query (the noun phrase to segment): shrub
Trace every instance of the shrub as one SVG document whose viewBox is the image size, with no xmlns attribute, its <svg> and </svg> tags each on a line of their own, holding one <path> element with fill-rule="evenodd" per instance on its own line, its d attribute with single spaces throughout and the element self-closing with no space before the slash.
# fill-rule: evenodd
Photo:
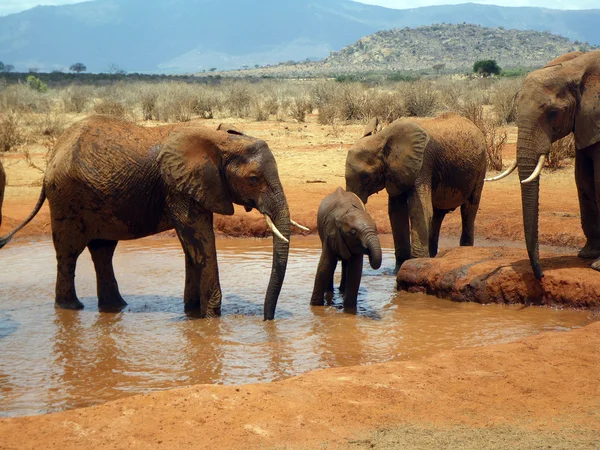
<svg viewBox="0 0 600 450">
<path fill-rule="evenodd" d="M 290 116 L 299 122 L 304 122 L 307 114 L 312 112 L 312 107 L 309 100 L 304 98 L 295 98 L 291 103 L 289 109 Z"/>
<path fill-rule="evenodd" d="M 494 87 L 494 93 L 492 97 L 492 104 L 499 121 L 504 124 L 508 124 L 516 122 L 517 116 L 517 95 L 522 86 L 523 80 L 521 79 L 507 79 L 505 80 L 499 80 Z"/>
<path fill-rule="evenodd" d="M 112 99 L 102 99 L 100 102 L 95 104 L 93 108 L 94 113 L 100 114 L 104 114 L 109 115 L 123 119 L 127 116 L 127 109 L 124 104 Z"/>
<path fill-rule="evenodd" d="M 561 139 L 556 141 L 552 145 L 551 150 L 546 160 L 545 166 L 552 170 L 556 170 L 564 166 L 567 159 L 574 158 L 576 152 L 574 136 L 572 133 Z"/>
<path fill-rule="evenodd" d="M 48 148 L 48 149 L 53 148 L 61 134 L 63 133 L 66 127 L 66 121 L 63 115 L 53 112 L 47 112 L 45 113 L 32 115 L 29 125 L 31 127 L 33 138 L 42 145 Z"/>
<path fill-rule="evenodd" d="M 8 111 L 0 114 L 0 151 L 9 152 L 25 142 L 25 136 L 22 131 L 21 127 L 22 117 L 20 113 L 16 111 Z"/>
<path fill-rule="evenodd" d="M 47 84 L 42 82 L 43 81 L 33 75 L 29 75 L 26 80 L 26 83 L 29 88 L 41 93 L 47 92 L 48 88 Z"/>
<path fill-rule="evenodd" d="M 424 117 L 433 115 L 436 111 L 439 105 L 439 95 L 431 83 L 426 81 L 419 81 L 405 84 L 403 91 L 404 97 L 404 108 L 408 116 Z"/>
<path fill-rule="evenodd" d="M 473 72 L 480 74 L 486 77 L 493 74 L 497 75 L 501 73 L 501 69 L 495 60 L 481 60 L 474 63 L 473 68 Z"/>
<path fill-rule="evenodd" d="M 62 99 L 64 110 L 71 113 L 83 113 L 92 96 L 91 89 L 83 86 L 71 86 L 62 92 Z"/>
<path fill-rule="evenodd" d="M 487 167 L 490 169 L 498 171 L 502 170 L 503 165 L 502 160 L 502 149 L 508 137 L 506 130 L 500 130 L 495 122 L 488 119 L 483 121 L 483 132 L 485 137 L 486 143 Z"/>
</svg>

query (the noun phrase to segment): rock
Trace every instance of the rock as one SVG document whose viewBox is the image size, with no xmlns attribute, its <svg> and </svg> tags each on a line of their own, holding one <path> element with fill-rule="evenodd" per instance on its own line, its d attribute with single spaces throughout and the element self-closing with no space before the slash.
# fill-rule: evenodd
<svg viewBox="0 0 600 450">
<path fill-rule="evenodd" d="M 541 282 L 537 280 L 532 272 L 526 250 L 522 249 L 489 247 L 459 247 L 442 252 L 432 259 L 426 258 L 410 260 L 404 263 L 397 276 L 397 289 L 412 292 L 420 292 L 460 302 L 497 303 L 513 304 L 517 303 L 543 305 L 558 307 L 595 308 L 600 306 L 600 273 L 590 268 L 591 261 L 579 259 L 575 256 L 546 252 L 541 252 L 541 262 L 545 275 Z"/>
</svg>

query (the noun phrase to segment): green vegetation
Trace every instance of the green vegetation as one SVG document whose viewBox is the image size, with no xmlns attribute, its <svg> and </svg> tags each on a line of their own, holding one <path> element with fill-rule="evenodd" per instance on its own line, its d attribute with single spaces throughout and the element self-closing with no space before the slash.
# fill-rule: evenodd
<svg viewBox="0 0 600 450">
<path fill-rule="evenodd" d="M 38 78 L 32 75 L 29 75 L 26 80 L 26 84 L 32 89 L 39 92 L 45 92 L 48 90 L 48 86 Z"/>
<path fill-rule="evenodd" d="M 475 62 L 473 66 L 473 72 L 485 76 L 496 75 L 500 75 L 501 69 L 495 60 L 481 60 Z"/>
</svg>

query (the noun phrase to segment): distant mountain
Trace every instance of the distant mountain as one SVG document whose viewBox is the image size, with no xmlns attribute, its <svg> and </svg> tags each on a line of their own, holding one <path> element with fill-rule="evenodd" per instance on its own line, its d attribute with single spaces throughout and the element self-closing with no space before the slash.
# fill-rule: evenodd
<svg viewBox="0 0 600 450">
<path fill-rule="evenodd" d="M 90 71 L 106 71 L 113 65 L 130 72 L 195 72 L 212 68 L 225 69 L 276 63 L 289 60 L 321 59 L 367 35 L 386 29 L 412 27 L 444 22 L 456 24 L 466 22 L 485 26 L 548 31 L 579 41 L 600 44 L 600 9 L 584 11 L 563 11 L 538 8 L 515 8 L 470 4 L 426 7 L 406 10 L 395 10 L 362 4 L 347 0 L 161 0 L 96 0 L 78 4 L 59 6 L 39 6 L 24 12 L 0 17 L 0 61 L 14 65 L 18 71 L 37 66 L 40 70 L 65 69 L 75 62 L 83 62 Z"/>
</svg>

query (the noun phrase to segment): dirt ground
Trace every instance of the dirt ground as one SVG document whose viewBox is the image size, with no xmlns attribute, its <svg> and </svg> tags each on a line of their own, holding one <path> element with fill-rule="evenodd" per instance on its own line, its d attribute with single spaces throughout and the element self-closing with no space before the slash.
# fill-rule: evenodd
<svg viewBox="0 0 600 450">
<path fill-rule="evenodd" d="M 598 448 L 600 432 L 600 323 L 579 330 L 535 336 L 515 343 L 451 352 L 423 360 L 331 369 L 275 383 L 241 386 L 199 386 L 132 397 L 98 406 L 49 415 L 0 420 L 0 449 L 20 448 L 400 448 L 404 447 L 503 448 Z M 323 197 L 344 184 L 344 163 L 347 150 L 361 135 L 362 125 L 320 126 L 313 115 L 307 123 L 235 121 L 237 127 L 268 142 L 275 155 L 293 219 L 315 230 L 317 208 Z M 541 184 L 540 244 L 574 247 L 584 244 L 572 164 L 556 172 L 543 172 Z M 476 225 L 477 239 L 523 241 L 519 179 L 513 175 L 501 181 L 486 184 Z M 39 196 L 41 172 L 28 166 L 22 155 L 3 155 L 8 180 L 1 233 L 5 233 L 28 215 Z M 238 236 L 265 236 L 264 219 L 256 212 L 246 213 L 239 207 L 233 217 L 216 217 L 215 224 L 219 233 Z M 387 195 L 383 192 L 371 197 L 367 206 L 383 233 L 391 231 L 387 215 Z M 50 234 L 47 204 L 33 222 L 18 235 L 20 240 Z M 460 215 L 457 211 L 447 217 L 441 233 L 458 236 L 460 229 Z M 505 163 L 515 158 L 515 128 L 504 150 Z M 36 162 L 41 163 L 40 149 L 30 148 Z M 215 126 L 221 121 L 208 119 L 206 125 Z"/>
</svg>

